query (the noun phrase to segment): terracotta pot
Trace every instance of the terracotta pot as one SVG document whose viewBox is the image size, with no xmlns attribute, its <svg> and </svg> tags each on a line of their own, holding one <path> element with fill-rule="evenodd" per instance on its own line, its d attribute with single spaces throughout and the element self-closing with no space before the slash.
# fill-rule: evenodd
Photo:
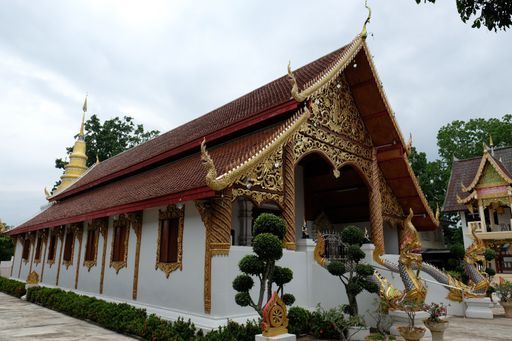
<svg viewBox="0 0 512 341">
<path fill-rule="evenodd" d="M 505 311 L 505 316 L 511 318 L 512 318 L 512 302 L 506 302 L 500 301 L 500 303 L 503 307 Z"/>
<path fill-rule="evenodd" d="M 431 331 L 432 337 L 432 341 L 440 341 L 444 340 L 444 331 L 448 328 L 449 322 L 446 320 L 442 320 L 439 322 L 432 321 L 428 319 L 426 319 L 423 321 L 426 327 Z"/>
<path fill-rule="evenodd" d="M 426 329 L 421 327 L 416 327 L 412 328 L 408 326 L 398 326 L 397 329 L 402 337 L 407 341 L 417 341 L 421 339 L 424 335 L 426 331 Z"/>
</svg>

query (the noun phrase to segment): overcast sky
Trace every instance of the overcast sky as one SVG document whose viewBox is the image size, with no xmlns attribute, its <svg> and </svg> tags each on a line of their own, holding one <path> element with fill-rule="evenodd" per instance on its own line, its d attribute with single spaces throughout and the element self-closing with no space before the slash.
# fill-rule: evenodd
<svg viewBox="0 0 512 341">
<path fill-rule="evenodd" d="M 102 120 L 124 114 L 133 116 L 148 129 L 170 130 L 284 74 L 289 59 L 294 69 L 348 43 L 360 30 L 366 15 L 362 0 L 300 1 L 97 1 L 83 1 L 2 1 L 0 8 L 0 219 L 11 225 L 19 224 L 36 213 L 45 202 L 43 187 L 51 188 L 62 172 L 54 168 L 54 158 L 65 156 L 65 147 L 73 143 L 73 136 L 78 131 L 84 94 L 89 93 L 89 114 L 97 114 Z M 512 32 L 490 32 L 485 29 L 476 30 L 461 22 L 453 0 L 441 1 L 437 4 L 417 5 L 414 0 L 370 1 L 373 11 L 368 43 L 388 96 L 404 136 L 413 133 L 414 145 L 432 158 L 437 156 L 436 131 L 451 120 L 475 117 L 499 117 L 512 110 L 511 82 Z"/>
</svg>

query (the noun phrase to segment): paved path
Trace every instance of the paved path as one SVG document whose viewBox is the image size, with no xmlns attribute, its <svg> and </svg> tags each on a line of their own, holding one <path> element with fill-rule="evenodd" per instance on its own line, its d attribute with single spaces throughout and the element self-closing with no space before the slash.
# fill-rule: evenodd
<svg viewBox="0 0 512 341">
<path fill-rule="evenodd" d="M 65 315 L 16 298 L 2 293 L 0 293 L 0 341 L 15 340 L 15 341 L 44 340 L 56 340 L 60 341 L 83 340 L 99 341 L 102 340 L 134 340 L 133 338 L 127 337 L 84 321 L 70 317 Z"/>
</svg>

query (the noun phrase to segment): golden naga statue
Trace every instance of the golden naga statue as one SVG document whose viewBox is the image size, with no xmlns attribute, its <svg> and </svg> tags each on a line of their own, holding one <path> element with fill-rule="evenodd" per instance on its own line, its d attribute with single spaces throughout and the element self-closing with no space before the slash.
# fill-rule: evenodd
<svg viewBox="0 0 512 341">
<path fill-rule="evenodd" d="M 472 292 L 476 294 L 485 294 L 490 285 L 490 283 L 487 273 L 481 272 L 478 268 L 478 263 L 485 263 L 485 258 L 484 256 L 486 248 L 485 244 L 475 233 L 474 229 L 470 228 L 473 239 L 472 244 L 468 247 L 466 251 L 463 259 L 464 265 L 464 269 L 469 278 L 472 284 Z"/>
</svg>

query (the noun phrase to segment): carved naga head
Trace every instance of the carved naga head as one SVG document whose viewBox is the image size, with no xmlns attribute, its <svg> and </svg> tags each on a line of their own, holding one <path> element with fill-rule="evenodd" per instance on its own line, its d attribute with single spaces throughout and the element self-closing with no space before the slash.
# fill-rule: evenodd
<svg viewBox="0 0 512 341">
<path fill-rule="evenodd" d="M 464 256 L 465 261 L 470 264 L 481 263 L 485 261 L 484 253 L 486 249 L 485 244 L 476 234 L 473 228 L 470 227 L 473 238 L 473 242 L 467 249 Z"/>
<path fill-rule="evenodd" d="M 404 222 L 404 236 L 403 241 L 401 247 L 400 257 L 400 261 L 408 265 L 414 262 L 415 263 L 422 264 L 421 248 L 421 244 L 418 232 L 412 223 L 413 212 L 410 208 L 409 213 Z"/>
</svg>

